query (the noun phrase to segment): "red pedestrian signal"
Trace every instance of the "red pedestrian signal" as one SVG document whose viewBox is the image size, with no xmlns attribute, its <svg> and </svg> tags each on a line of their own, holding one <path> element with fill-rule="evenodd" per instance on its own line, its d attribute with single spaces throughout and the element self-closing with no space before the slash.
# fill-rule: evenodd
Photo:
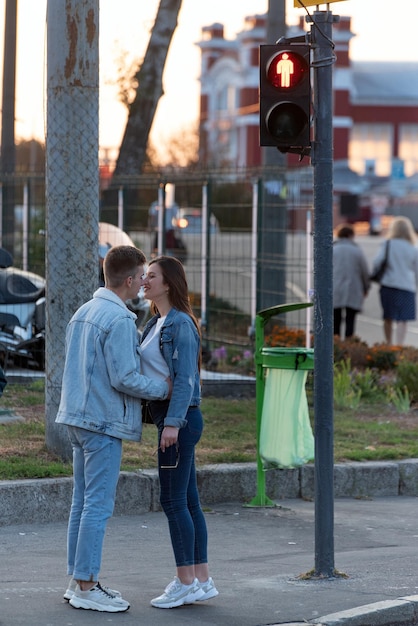
<svg viewBox="0 0 418 626">
<path fill-rule="evenodd" d="M 295 152 L 301 154 L 305 154 L 310 146 L 310 47 L 306 44 L 290 44 L 260 45 L 260 146 L 275 146 L 282 152 Z"/>
</svg>

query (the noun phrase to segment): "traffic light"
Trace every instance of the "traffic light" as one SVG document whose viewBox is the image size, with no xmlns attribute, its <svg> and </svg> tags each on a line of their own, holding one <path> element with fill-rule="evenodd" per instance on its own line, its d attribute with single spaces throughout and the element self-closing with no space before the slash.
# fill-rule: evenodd
<svg viewBox="0 0 418 626">
<path fill-rule="evenodd" d="M 305 154 L 309 152 L 310 142 L 310 47 L 305 43 L 288 43 L 260 46 L 260 146 L 275 146 L 282 152 L 291 152 L 299 154 Z"/>
</svg>

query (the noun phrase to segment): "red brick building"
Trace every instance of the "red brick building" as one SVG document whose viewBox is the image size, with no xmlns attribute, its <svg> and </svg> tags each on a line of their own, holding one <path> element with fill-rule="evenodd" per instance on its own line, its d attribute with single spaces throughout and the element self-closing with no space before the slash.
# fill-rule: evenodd
<svg viewBox="0 0 418 626">
<path fill-rule="evenodd" d="M 376 62 L 355 62 L 350 59 L 351 17 L 342 17 L 334 26 L 333 35 L 336 57 L 333 79 L 334 97 L 334 158 L 336 163 L 359 174 L 400 178 L 418 173 L 418 63 Z M 200 152 L 201 163 L 210 167 L 255 167 L 261 165 L 261 150 L 259 146 L 258 95 L 259 76 L 258 61 L 259 45 L 265 42 L 266 15 L 256 15 L 245 18 L 244 28 L 233 41 L 225 39 L 223 25 L 215 24 L 202 28 L 202 39 L 198 43 L 202 54 L 201 75 Z M 300 28 L 289 28 L 288 37 L 301 34 L 303 26 L 302 20 Z M 297 159 L 289 155 L 289 166 L 297 165 Z"/>
</svg>

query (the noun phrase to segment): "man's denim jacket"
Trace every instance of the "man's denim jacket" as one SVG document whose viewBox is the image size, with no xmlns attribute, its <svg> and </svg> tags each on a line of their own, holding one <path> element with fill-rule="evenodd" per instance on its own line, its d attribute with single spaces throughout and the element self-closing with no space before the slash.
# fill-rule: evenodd
<svg viewBox="0 0 418 626">
<path fill-rule="evenodd" d="M 200 406 L 201 394 L 200 376 L 199 369 L 200 341 L 199 334 L 191 318 L 188 314 L 172 308 L 169 312 L 161 328 L 160 343 L 161 352 L 168 366 L 172 383 L 172 392 L 164 425 L 182 428 L 187 424 L 186 417 L 187 411 L 190 406 Z M 142 336 L 142 342 L 155 324 L 160 315 L 156 315 L 147 323 Z"/>
<path fill-rule="evenodd" d="M 141 399 L 165 399 L 168 394 L 168 386 L 166 382 L 152 380 L 140 374 L 140 365 L 138 333 L 134 321 L 136 315 L 129 311 L 122 300 L 109 289 L 100 288 L 93 294 L 93 299 L 81 306 L 69 322 L 66 333 L 66 357 L 63 378 L 61 399 L 56 422 L 106 434 L 118 438 L 139 441 L 142 433 Z"/>
</svg>

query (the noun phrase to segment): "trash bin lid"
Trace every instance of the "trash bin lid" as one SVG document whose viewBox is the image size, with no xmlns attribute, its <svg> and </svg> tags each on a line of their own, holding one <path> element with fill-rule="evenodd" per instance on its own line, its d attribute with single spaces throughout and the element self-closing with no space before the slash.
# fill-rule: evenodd
<svg viewBox="0 0 418 626">
<path fill-rule="evenodd" d="M 298 302 L 296 303 L 282 304 L 267 308 L 259 311 L 256 315 L 262 317 L 265 321 L 277 315 L 313 306 L 313 302 Z"/>
<path fill-rule="evenodd" d="M 314 349 L 310 348 L 296 347 L 263 347 L 261 350 L 261 363 L 263 367 L 275 369 L 309 370 L 312 370 L 314 366 Z"/>
</svg>

